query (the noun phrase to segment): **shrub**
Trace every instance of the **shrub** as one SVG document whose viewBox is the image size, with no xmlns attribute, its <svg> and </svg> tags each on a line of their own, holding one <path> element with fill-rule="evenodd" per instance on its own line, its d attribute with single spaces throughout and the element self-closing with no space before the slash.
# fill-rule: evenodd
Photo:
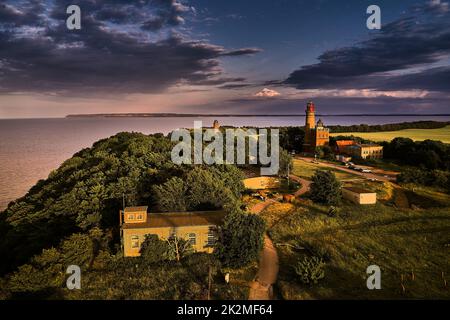
<svg viewBox="0 0 450 320">
<path fill-rule="evenodd" d="M 317 170 L 312 178 L 312 183 L 310 188 L 311 198 L 314 202 L 330 205 L 336 205 L 340 202 L 341 196 L 341 186 L 340 182 L 336 178 L 335 174 L 328 170 L 323 171 L 321 170 Z"/>
<path fill-rule="evenodd" d="M 142 244 L 140 251 L 141 256 L 144 261 L 150 264 L 157 263 L 169 259 L 169 252 L 170 248 L 167 242 L 159 239 L 157 235 L 147 234 L 143 243 Z"/>
<path fill-rule="evenodd" d="M 295 273 L 296 273 L 300 281 L 305 284 L 317 284 L 319 280 L 323 279 L 325 276 L 325 264 L 322 259 L 315 256 L 311 257 L 306 257 L 302 260 L 298 261 L 297 265 L 294 266 Z"/>
<path fill-rule="evenodd" d="M 438 187 L 448 189 L 450 181 L 450 172 L 446 171 L 436 170 L 424 170 L 416 168 L 406 168 L 397 177 L 397 183 L 412 183 L 422 185 Z"/>
<path fill-rule="evenodd" d="M 176 237 L 172 237 L 167 240 L 160 240 L 157 235 L 147 234 L 140 250 L 141 256 L 144 261 L 150 264 L 152 264 L 168 260 L 174 260 L 178 262 L 187 256 L 194 252 L 193 248 L 189 241 L 182 238 Z"/>
<path fill-rule="evenodd" d="M 243 213 L 239 211 L 228 213 L 224 220 L 224 224 L 219 231 L 219 238 L 216 244 L 215 252 L 216 256 L 222 262 L 225 267 L 237 268 L 245 266 L 257 259 L 260 252 L 263 246 L 263 236 L 265 229 L 265 223 L 263 219 L 256 215 Z"/>
</svg>

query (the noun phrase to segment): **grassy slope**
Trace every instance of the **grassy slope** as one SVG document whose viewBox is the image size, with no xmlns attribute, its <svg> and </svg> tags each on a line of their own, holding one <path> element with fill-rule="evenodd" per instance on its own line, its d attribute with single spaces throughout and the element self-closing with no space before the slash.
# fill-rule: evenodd
<svg viewBox="0 0 450 320">
<path fill-rule="evenodd" d="M 330 134 L 333 136 L 345 135 L 348 136 L 352 135 L 360 137 L 366 139 L 376 141 L 389 141 L 397 137 L 405 137 L 410 138 L 413 140 L 420 141 L 428 139 L 435 140 L 439 140 L 445 143 L 450 143 L 450 125 L 443 128 L 435 129 L 408 129 L 396 131 L 382 132 L 370 132 L 366 133 L 362 132 L 336 133 Z"/>
<path fill-rule="evenodd" d="M 338 217 L 330 218 L 325 213 L 327 208 L 305 204 L 294 209 L 272 207 L 271 220 L 276 220 L 273 216 L 277 209 L 282 218 L 271 228 L 270 232 L 280 255 L 280 271 L 278 284 L 284 299 L 353 299 L 450 298 L 450 288 L 444 289 L 442 274 L 446 280 L 450 282 L 450 215 L 448 207 L 418 211 L 408 210 L 400 210 L 380 204 L 372 206 L 356 206 L 348 204 L 343 206 Z M 317 285 L 312 287 L 298 283 L 291 266 L 304 255 L 309 255 L 311 251 L 304 249 L 295 249 L 289 245 L 311 248 L 315 251 L 324 252 L 329 256 L 326 269 L 326 278 Z M 366 287 L 366 268 L 372 264 L 380 265 L 382 272 L 382 290 L 369 291 Z M 286 215 L 286 209 L 292 213 Z M 406 288 L 403 293 L 402 284 Z M 413 272 L 415 279 L 411 280 Z"/>
<path fill-rule="evenodd" d="M 335 173 L 336 177 L 341 180 L 360 179 L 359 175 L 356 175 L 332 168 L 326 168 L 317 164 L 312 163 L 298 159 L 294 159 L 293 162 L 294 167 L 292 173 L 300 177 L 308 179 L 312 177 L 316 170 L 329 170 Z"/>
</svg>

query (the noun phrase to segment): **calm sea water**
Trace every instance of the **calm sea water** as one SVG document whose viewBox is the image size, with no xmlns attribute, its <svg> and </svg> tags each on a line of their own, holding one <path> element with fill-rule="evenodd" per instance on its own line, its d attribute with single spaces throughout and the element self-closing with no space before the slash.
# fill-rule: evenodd
<svg viewBox="0 0 450 320">
<path fill-rule="evenodd" d="M 46 178 L 51 171 L 57 168 L 60 164 L 82 148 L 89 147 L 97 140 L 108 137 L 123 131 L 133 131 L 147 134 L 161 132 L 165 134 L 177 128 L 192 128 L 194 120 L 202 120 L 205 126 L 211 126 L 215 117 L 189 118 L 76 118 L 54 119 L 24 119 L 0 120 L 0 210 L 4 209 L 10 201 L 22 196 L 40 179 Z M 393 116 L 372 116 L 336 117 L 323 117 L 325 124 L 332 125 L 340 124 L 345 125 L 365 123 L 370 124 L 379 124 L 421 120 L 427 120 L 450 121 L 450 117 L 428 116 L 413 117 Z M 217 118 L 221 125 L 240 126 L 300 126 L 304 124 L 304 117 L 231 117 Z"/>
</svg>

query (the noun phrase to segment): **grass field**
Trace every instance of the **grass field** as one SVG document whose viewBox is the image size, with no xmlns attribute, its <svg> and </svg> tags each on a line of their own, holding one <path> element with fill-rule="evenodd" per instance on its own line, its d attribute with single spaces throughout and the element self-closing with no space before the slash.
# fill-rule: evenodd
<svg viewBox="0 0 450 320">
<path fill-rule="evenodd" d="M 408 129 L 396 131 L 382 132 L 366 132 L 368 133 L 360 132 L 338 133 L 332 133 L 331 136 L 337 136 L 342 135 L 349 136 L 351 135 L 374 141 L 390 141 L 397 137 L 403 137 L 410 138 L 416 141 L 422 141 L 428 139 L 441 141 L 445 143 L 450 143 L 450 125 L 443 128 L 435 129 Z"/>
<path fill-rule="evenodd" d="M 293 159 L 293 169 L 292 173 L 300 177 L 307 179 L 311 178 L 314 174 L 316 170 L 329 170 L 335 173 L 336 177 L 340 180 L 360 179 L 359 175 L 356 175 L 332 168 L 328 168 L 306 161 L 299 159 Z"/>
<path fill-rule="evenodd" d="M 277 285 L 282 298 L 287 299 L 413 299 L 417 298 L 430 299 L 450 299 L 450 293 L 450 209 L 441 205 L 448 205 L 449 196 L 420 189 L 419 192 L 430 206 L 425 210 L 400 210 L 380 203 L 372 206 L 360 206 L 344 203 L 336 217 L 330 217 L 326 214 L 329 207 L 323 207 L 307 201 L 296 207 L 276 203 L 261 214 L 269 223 L 269 233 L 277 248 L 280 260 L 280 271 Z M 325 278 L 315 286 L 300 284 L 291 266 L 306 255 L 322 255 L 326 262 L 326 271 Z M 381 290 L 368 290 L 366 286 L 366 268 L 373 263 L 381 267 Z M 434 201 L 434 197 L 440 200 L 439 205 Z"/>
</svg>

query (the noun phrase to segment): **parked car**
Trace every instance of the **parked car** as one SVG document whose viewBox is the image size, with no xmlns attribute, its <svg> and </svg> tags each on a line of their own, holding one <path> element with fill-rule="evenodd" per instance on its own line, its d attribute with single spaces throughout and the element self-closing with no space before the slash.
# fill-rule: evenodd
<svg viewBox="0 0 450 320">
<path fill-rule="evenodd" d="M 370 173 L 373 172 L 369 169 L 362 169 L 361 172 L 366 173 Z"/>
</svg>

